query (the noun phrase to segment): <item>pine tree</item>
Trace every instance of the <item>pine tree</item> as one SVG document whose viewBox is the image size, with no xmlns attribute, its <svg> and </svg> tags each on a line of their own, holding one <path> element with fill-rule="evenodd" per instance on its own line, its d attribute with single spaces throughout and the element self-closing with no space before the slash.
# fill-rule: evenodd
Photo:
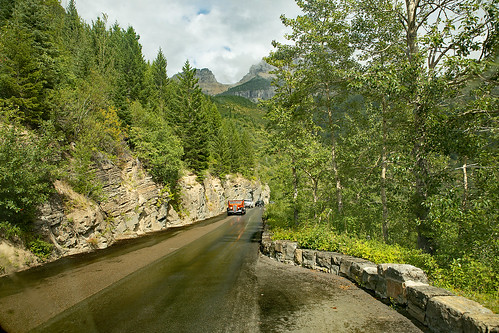
<svg viewBox="0 0 499 333">
<path fill-rule="evenodd" d="M 176 96 L 173 96 L 170 102 L 171 115 L 171 119 L 176 135 L 181 138 L 184 150 L 183 161 L 200 176 L 202 172 L 208 168 L 209 164 L 210 151 L 209 146 L 209 118 L 206 110 L 203 106 L 203 101 L 204 97 L 198 84 L 198 80 L 195 76 L 196 69 L 191 67 L 187 60 L 182 71 L 178 78 L 179 79 L 176 92 Z"/>
<path fill-rule="evenodd" d="M 25 122 L 36 126 L 40 124 L 41 120 L 48 119 L 52 105 L 51 99 L 60 78 L 57 74 L 60 68 L 59 50 L 56 43 L 57 31 L 55 25 L 63 14 L 58 3 L 54 1 L 45 1 L 27 0 L 17 3 L 7 24 L 2 27 L 2 32 L 0 36 L 0 57 L 2 64 L 0 71 L 0 98 L 19 109 L 20 115 Z"/>
</svg>

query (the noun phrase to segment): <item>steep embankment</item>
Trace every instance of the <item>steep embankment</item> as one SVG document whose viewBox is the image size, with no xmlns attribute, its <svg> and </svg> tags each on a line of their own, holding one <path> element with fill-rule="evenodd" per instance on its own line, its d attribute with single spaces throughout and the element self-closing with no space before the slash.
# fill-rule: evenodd
<svg viewBox="0 0 499 333">
<path fill-rule="evenodd" d="M 238 199 L 251 198 L 255 200 L 261 199 L 268 203 L 270 192 L 269 187 L 257 181 L 251 181 L 239 176 L 227 176 L 223 179 L 208 176 L 201 183 L 196 180 L 196 176 L 191 174 L 180 178 L 180 212 L 175 211 L 162 187 L 155 183 L 143 168 L 137 159 L 129 157 L 117 162 L 106 160 L 102 161 L 96 170 L 97 176 L 102 183 L 105 200 L 98 203 L 76 192 L 68 185 L 60 181 L 54 183 L 57 194 L 41 208 L 41 213 L 34 226 L 35 232 L 55 246 L 50 261 L 64 256 L 106 248 L 121 239 L 138 237 L 147 233 L 158 231 L 174 226 L 181 226 L 219 215 L 225 211 L 227 199 Z M 0 265 L 4 274 L 24 269 L 37 264 L 38 260 L 26 250 L 0 238 Z"/>
</svg>

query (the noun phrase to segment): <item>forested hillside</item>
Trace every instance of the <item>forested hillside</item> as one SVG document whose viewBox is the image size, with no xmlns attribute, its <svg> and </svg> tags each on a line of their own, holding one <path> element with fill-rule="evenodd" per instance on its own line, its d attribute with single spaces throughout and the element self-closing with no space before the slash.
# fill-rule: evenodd
<svg viewBox="0 0 499 333">
<path fill-rule="evenodd" d="M 265 61 L 277 67 L 277 95 L 266 105 L 273 150 L 277 159 L 271 185 L 276 204 L 268 210 L 269 221 L 280 236 L 299 240 L 301 246 L 348 252 L 381 260 L 398 260 L 423 266 L 440 285 L 461 288 L 470 294 L 487 293 L 497 309 L 499 285 L 499 165 L 498 8 L 496 1 L 330 1 L 308 0 L 297 2 L 304 14 L 295 19 L 282 17 L 282 23 L 292 31 L 286 36 L 290 43 L 274 43 L 275 49 Z M 385 244 L 399 246 L 391 253 Z"/>
<path fill-rule="evenodd" d="M 102 196 L 102 185 L 95 177 L 95 166 L 103 159 L 111 160 L 118 164 L 123 156 L 131 154 L 139 159 L 156 181 L 164 186 L 164 192 L 175 197 L 177 182 L 182 172 L 187 170 L 202 178 L 208 173 L 219 176 L 231 173 L 240 173 L 249 177 L 254 176 L 256 163 L 253 152 L 253 127 L 242 122 L 234 123 L 230 117 L 222 117 L 218 109 L 221 104 L 202 94 L 193 69 L 187 61 L 177 80 L 170 80 L 167 75 L 167 60 L 160 48 L 153 62 L 145 61 L 138 35 L 132 27 L 123 28 L 117 23 L 109 24 L 105 15 L 87 24 L 78 15 L 74 1 L 69 1 L 68 8 L 63 8 L 57 0 L 19 0 L 0 2 L 0 234 L 6 237 L 27 232 L 40 204 L 46 201 L 53 191 L 53 180 L 62 180 L 70 184 L 74 190 L 98 202 L 107 199 Z"/>
<path fill-rule="evenodd" d="M 275 97 L 259 106 L 243 98 L 232 96 L 208 97 L 202 93 L 189 61 L 175 80 L 168 79 L 166 57 L 160 48 L 153 62 L 145 60 L 136 30 L 109 23 L 105 15 L 89 23 L 79 17 L 73 0 L 64 9 L 57 0 L 0 0 L 0 235 L 7 238 L 28 232 L 38 207 L 52 194 L 54 180 L 63 180 L 75 190 L 97 202 L 105 200 L 93 169 L 103 158 L 118 163 L 125 154 L 137 157 L 166 192 L 174 198 L 180 173 L 187 170 L 202 178 L 208 173 L 219 176 L 232 173 L 261 178 L 270 183 L 274 203 L 267 208 L 267 218 L 277 235 L 299 240 L 301 246 L 343 251 L 357 255 L 382 257 L 422 266 L 439 285 L 465 290 L 468 295 L 483 295 L 498 309 L 499 275 L 499 60 L 498 1 L 488 0 L 388 1 L 296 0 L 304 14 L 294 19 L 282 17 L 283 24 L 289 28 L 288 43 L 274 43 L 275 50 L 264 60 L 275 67 Z M 33 248 L 47 245 L 31 238 Z"/>
</svg>

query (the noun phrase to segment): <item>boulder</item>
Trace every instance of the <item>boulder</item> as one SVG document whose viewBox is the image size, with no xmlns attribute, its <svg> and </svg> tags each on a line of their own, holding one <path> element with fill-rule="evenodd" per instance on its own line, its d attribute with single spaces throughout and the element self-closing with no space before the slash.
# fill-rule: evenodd
<svg viewBox="0 0 499 333">
<path fill-rule="evenodd" d="M 350 266 L 349 278 L 353 280 L 357 283 L 361 285 L 363 285 L 363 280 L 364 270 L 369 268 L 370 269 L 377 269 L 377 265 L 367 260 L 361 259 L 357 259 L 359 260 L 353 260 Z"/>
<path fill-rule="evenodd" d="M 426 315 L 426 322 L 431 331 L 436 332 L 464 332 L 465 328 L 472 322 L 472 318 L 476 318 L 480 315 L 491 315 L 492 311 L 475 302 L 460 296 L 437 296 L 430 298 L 427 304 Z"/>
<path fill-rule="evenodd" d="M 302 261 L 302 266 L 306 268 L 313 269 L 315 268 L 316 256 L 317 251 L 313 250 L 306 249 L 302 250 L 302 256 L 303 260 Z"/>
<path fill-rule="evenodd" d="M 404 305 L 407 304 L 406 290 L 407 282 L 417 282 L 423 284 L 427 284 L 428 280 L 425 273 L 421 269 L 411 265 L 403 264 L 380 264 L 377 266 L 378 272 L 378 280 L 376 286 L 376 293 L 379 297 L 392 299 L 395 303 Z"/>
<path fill-rule="evenodd" d="M 432 297 L 439 296 L 454 296 L 453 293 L 445 289 L 440 288 L 426 284 L 419 285 L 410 285 L 406 287 L 408 303 L 425 311 L 428 302 Z"/>
<path fill-rule="evenodd" d="M 317 252 L 316 259 L 316 268 L 322 271 L 327 272 L 331 272 L 332 263 L 332 259 L 333 253 L 331 252 L 327 252 L 319 251 L 321 252 Z"/>
<path fill-rule="evenodd" d="M 464 333 L 499 333 L 499 314 L 483 313 L 466 313 L 463 318 L 463 329 Z"/>
<path fill-rule="evenodd" d="M 303 264 L 303 250 L 297 248 L 295 251 L 294 259 L 294 263 L 299 266 L 302 266 Z"/>
<path fill-rule="evenodd" d="M 370 266 L 365 266 L 362 270 L 362 286 L 372 291 L 376 291 L 376 286 L 378 279 L 377 267 L 375 264 L 374 266 L 368 265 Z"/>
</svg>

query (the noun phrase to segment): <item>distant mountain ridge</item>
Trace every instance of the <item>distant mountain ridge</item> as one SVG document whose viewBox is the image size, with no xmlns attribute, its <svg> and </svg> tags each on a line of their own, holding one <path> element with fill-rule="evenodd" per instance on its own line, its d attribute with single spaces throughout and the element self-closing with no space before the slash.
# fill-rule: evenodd
<svg viewBox="0 0 499 333">
<path fill-rule="evenodd" d="M 262 60 L 260 63 L 252 66 L 249 71 L 238 83 L 232 84 L 227 84 L 219 83 L 213 73 L 208 68 L 196 69 L 196 76 L 203 93 L 213 96 L 220 95 L 232 95 L 246 98 L 254 102 L 258 102 L 259 99 L 267 100 L 275 95 L 275 88 L 270 84 L 275 75 L 269 73 L 276 68 Z"/>
</svg>

